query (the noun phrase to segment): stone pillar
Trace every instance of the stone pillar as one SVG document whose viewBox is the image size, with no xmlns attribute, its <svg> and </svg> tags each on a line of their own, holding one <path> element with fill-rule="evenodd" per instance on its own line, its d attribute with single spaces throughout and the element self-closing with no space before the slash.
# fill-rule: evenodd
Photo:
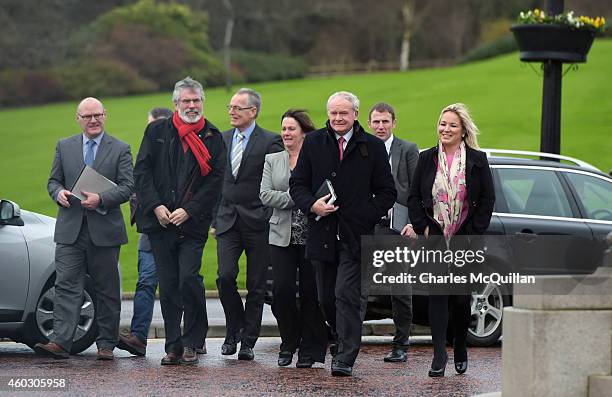
<svg viewBox="0 0 612 397">
<path fill-rule="evenodd" d="M 604 390 L 606 385 L 610 385 L 612 369 L 612 267 L 601 267 L 590 276 L 547 276 L 537 277 L 535 286 L 516 285 L 514 292 L 514 306 L 504 309 L 502 360 L 502 396 L 521 397 L 588 397 L 611 396 L 612 390 L 606 389 L 606 394 L 598 394 L 597 390 Z M 534 294 L 534 288 L 542 294 Z M 591 381 L 591 394 L 588 388 Z"/>
</svg>

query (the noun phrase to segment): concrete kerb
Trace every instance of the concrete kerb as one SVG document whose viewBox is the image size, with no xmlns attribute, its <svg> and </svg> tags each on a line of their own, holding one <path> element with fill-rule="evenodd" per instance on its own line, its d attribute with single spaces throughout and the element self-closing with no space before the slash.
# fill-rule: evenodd
<svg viewBox="0 0 612 397">
<path fill-rule="evenodd" d="M 219 295 L 218 290 L 206 290 L 205 293 L 206 298 L 219 298 Z M 122 292 L 122 300 L 133 300 L 135 293 L 136 292 Z M 241 298 L 245 298 L 247 294 L 247 290 L 239 290 L 239 295 L 240 293 Z M 156 299 L 159 300 L 159 292 L 157 292 L 156 295 Z"/>
<path fill-rule="evenodd" d="M 395 331 L 394 325 L 391 319 L 386 319 L 382 320 L 365 321 L 362 326 L 362 336 L 393 336 Z M 224 319 L 220 320 L 218 315 L 215 321 L 209 317 L 209 324 L 208 337 L 225 337 L 226 328 Z M 261 331 L 260 335 L 263 337 L 276 337 L 280 336 L 275 319 L 272 317 L 262 321 Z M 148 337 L 151 339 L 160 338 L 165 338 L 165 334 L 163 321 L 158 317 L 151 324 Z M 430 335 L 430 328 L 413 324 L 411 330 L 411 336 L 419 336 Z M 131 319 L 122 314 L 122 319 L 120 325 L 121 330 L 129 330 Z M 219 297 L 217 290 L 206 291 L 206 299 L 218 299 Z M 134 292 L 125 292 L 121 295 L 124 301 L 128 301 L 133 300 Z M 242 298 L 246 298 L 247 290 L 239 290 L 239 293 Z"/>
</svg>

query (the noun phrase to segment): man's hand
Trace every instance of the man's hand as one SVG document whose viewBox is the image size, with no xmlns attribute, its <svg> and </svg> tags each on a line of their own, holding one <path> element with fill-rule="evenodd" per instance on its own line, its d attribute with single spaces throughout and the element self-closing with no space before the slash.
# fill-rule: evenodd
<svg viewBox="0 0 612 397">
<path fill-rule="evenodd" d="M 319 216 L 324 217 L 338 210 L 339 207 L 327 203 L 331 196 L 331 194 L 327 194 L 316 201 L 312 206 L 310 210 L 315 213 Z"/>
<path fill-rule="evenodd" d="M 216 228 L 211 227 L 210 229 L 210 233 L 212 236 L 212 237 L 216 239 Z"/>
<path fill-rule="evenodd" d="M 167 227 L 167 224 L 171 222 L 170 221 L 169 217 L 171 214 L 169 210 L 164 205 L 160 205 L 154 209 L 154 213 L 157 217 L 158 221 L 162 227 Z"/>
<path fill-rule="evenodd" d="M 67 190 L 61 189 L 57 196 L 57 202 L 62 206 L 66 208 L 70 208 L 69 197 L 73 194 Z"/>
<path fill-rule="evenodd" d="M 408 224 L 402 229 L 401 234 L 402 236 L 408 238 L 413 238 L 413 239 L 417 238 L 417 235 L 413 228 L 411 224 Z M 426 226 L 426 228 L 424 232 L 424 236 L 428 238 L 429 230 L 429 226 Z"/>
<path fill-rule="evenodd" d="M 171 223 L 172 223 L 176 226 L 179 226 L 189 219 L 189 215 L 184 209 L 180 208 L 178 208 L 173 212 L 169 215 L 169 219 Z"/>
<path fill-rule="evenodd" d="M 80 192 L 85 196 L 85 200 L 82 200 L 81 203 L 82 206 L 89 210 L 93 210 L 97 209 L 100 203 L 100 198 L 99 194 L 90 192 L 82 191 Z"/>
</svg>

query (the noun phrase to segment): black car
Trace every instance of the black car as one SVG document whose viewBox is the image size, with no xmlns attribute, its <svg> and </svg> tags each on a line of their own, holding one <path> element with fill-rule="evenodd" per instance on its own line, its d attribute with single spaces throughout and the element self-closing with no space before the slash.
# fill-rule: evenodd
<svg viewBox="0 0 612 397">
<path fill-rule="evenodd" d="M 536 236 L 573 236 L 586 239 L 598 247 L 605 247 L 606 236 L 612 231 L 612 178 L 589 164 L 569 157 L 549 154 L 508 150 L 484 150 L 488 155 L 495 186 L 496 200 L 494 212 L 486 235 L 508 240 L 513 239 L 513 243 L 505 245 L 500 255 L 487 256 L 488 265 L 497 269 L 519 268 L 529 274 L 582 274 L 592 272 L 598 263 L 593 261 L 587 267 L 584 260 L 563 257 L 564 249 L 538 246 Z M 488 284 L 480 287 L 472 296 L 472 320 L 468 335 L 468 343 L 477 346 L 485 346 L 495 343 L 502 334 L 503 307 L 512 305 L 512 287 L 505 285 Z M 389 296 L 370 296 L 365 319 L 379 319 L 391 316 Z M 427 296 L 413 295 L 413 323 L 428 326 Z M 534 260 L 533 251 L 546 252 L 547 260 Z M 599 260 L 603 259 L 598 250 Z"/>
</svg>

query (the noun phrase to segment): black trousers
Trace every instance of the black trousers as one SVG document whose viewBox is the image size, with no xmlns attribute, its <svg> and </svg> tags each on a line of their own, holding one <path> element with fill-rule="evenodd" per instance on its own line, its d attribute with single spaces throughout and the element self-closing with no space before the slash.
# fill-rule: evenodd
<svg viewBox="0 0 612 397">
<path fill-rule="evenodd" d="M 168 353 L 182 354 L 183 347 L 200 348 L 204 343 L 208 329 L 208 324 L 204 286 L 202 277 L 199 273 L 201 267 L 202 255 L 206 239 L 200 240 L 182 235 L 178 229 L 170 226 L 168 230 L 148 234 L 155 259 L 157 273 L 159 281 L 160 300 L 166 337 L 165 350 Z M 181 320 L 184 316 L 183 331 L 181 335 Z"/>
<path fill-rule="evenodd" d="M 318 362 L 324 362 L 327 344 L 327 329 L 317 299 L 317 291 L 315 281 L 313 265 L 305 257 L 305 246 L 292 244 L 286 247 L 270 245 L 270 254 L 273 271 L 273 296 L 272 311 L 276 318 L 281 338 L 280 352 L 294 352 L 298 350 L 298 357 L 309 357 Z M 296 298 L 296 277 L 299 271 L 299 306 Z"/>
<path fill-rule="evenodd" d="M 334 359 L 348 365 L 353 366 L 359 352 L 361 341 L 361 274 L 359 254 L 352 252 L 346 244 L 340 242 L 336 249 L 336 258 L 335 262 L 312 261 L 315 267 L 316 280 L 319 302 L 325 319 L 332 328 L 332 332 L 337 336 L 337 353 Z"/>
<path fill-rule="evenodd" d="M 446 341 L 447 329 L 449 321 L 449 306 L 451 314 L 454 345 L 454 355 L 455 361 L 465 361 L 467 358 L 466 339 L 471 316 L 470 299 L 471 301 L 471 295 L 432 295 L 429 296 L 429 318 L 434 348 L 434 359 L 437 363 L 436 367 L 439 368 L 443 362 L 446 355 Z"/>
<path fill-rule="evenodd" d="M 409 339 L 413 316 L 412 309 L 412 287 L 408 284 L 393 284 L 389 289 L 389 293 L 392 306 L 392 317 L 395 328 L 395 332 L 392 344 L 397 347 L 406 348 L 409 346 Z M 361 303 L 361 311 L 362 321 L 364 320 L 367 308 L 368 290 L 362 286 Z M 375 235 L 379 236 L 390 235 L 399 235 L 387 226 L 376 225 L 375 230 Z M 368 270 L 373 271 L 373 267 L 369 265 Z M 372 281 L 371 276 L 367 278 L 368 282 Z"/>
<path fill-rule="evenodd" d="M 218 278 L 216 282 L 226 319 L 226 343 L 236 343 L 240 341 L 247 346 L 254 347 L 260 333 L 265 293 L 267 269 L 270 262 L 270 257 L 268 239 L 268 229 L 259 230 L 251 229 L 238 216 L 233 226 L 227 231 L 217 236 Z M 236 279 L 239 272 L 238 261 L 243 251 L 246 252 L 247 264 L 246 284 L 248 291 L 244 307 L 237 289 Z"/>
</svg>

